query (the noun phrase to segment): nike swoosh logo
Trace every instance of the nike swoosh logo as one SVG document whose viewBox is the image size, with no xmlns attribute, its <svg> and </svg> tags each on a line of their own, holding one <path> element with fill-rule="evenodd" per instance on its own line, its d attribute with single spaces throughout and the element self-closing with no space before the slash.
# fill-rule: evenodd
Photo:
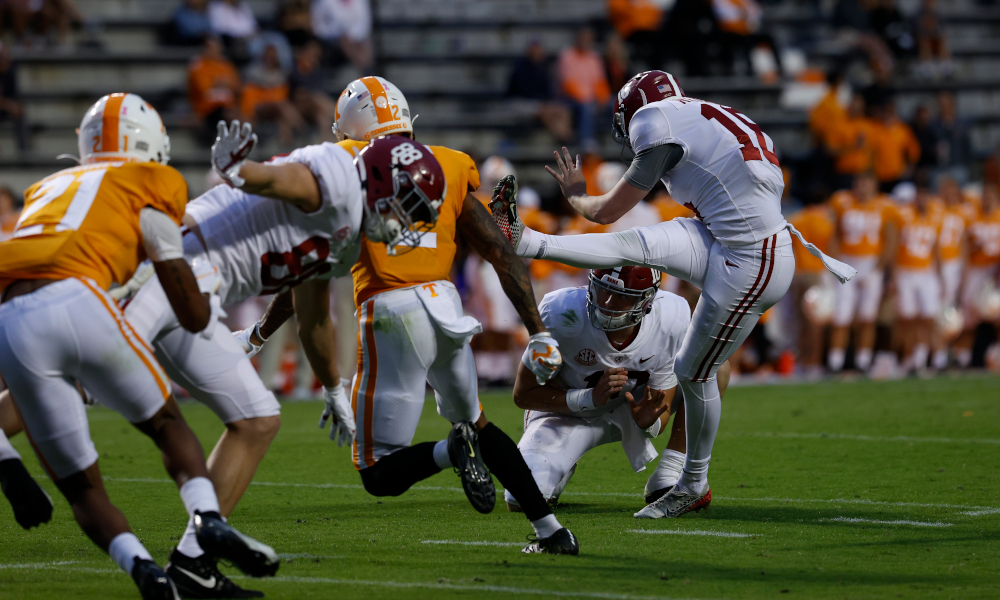
<svg viewBox="0 0 1000 600">
<path fill-rule="evenodd" d="M 474 448 L 471 444 L 471 442 L 468 442 L 468 443 L 470 450 L 470 458 L 475 458 L 476 454 L 475 456 Z"/>
<path fill-rule="evenodd" d="M 211 578 L 207 579 L 202 578 L 195 574 L 183 568 L 175 566 L 177 570 L 183 573 L 191 579 L 207 589 L 214 589 L 216 585 L 216 579 L 214 575 Z"/>
<path fill-rule="evenodd" d="M 655 355 L 642 359 L 640 359 L 639 362 L 641 364 L 649 360 L 655 356 Z"/>
<path fill-rule="evenodd" d="M 728 266 L 736 268 L 738 268 L 738 265 L 734 264 L 727 260 L 725 260 L 725 264 Z"/>
</svg>

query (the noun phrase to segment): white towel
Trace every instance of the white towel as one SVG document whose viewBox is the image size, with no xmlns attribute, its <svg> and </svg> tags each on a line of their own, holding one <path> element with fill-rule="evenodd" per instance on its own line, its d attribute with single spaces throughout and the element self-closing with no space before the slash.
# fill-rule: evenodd
<svg viewBox="0 0 1000 600">
<path fill-rule="evenodd" d="M 445 281 L 435 281 L 427 284 L 418 285 L 413 288 L 427 312 L 446 335 L 451 338 L 459 341 L 463 345 L 469 342 L 472 336 L 482 331 L 482 325 L 473 317 L 463 315 L 460 296 L 452 283 Z"/>
<path fill-rule="evenodd" d="M 619 429 L 622 435 L 622 447 L 635 472 L 639 472 L 645 469 L 645 464 L 656 458 L 658 454 L 643 430 L 633 420 L 629 406 L 626 401 L 613 410 L 602 414 L 600 418 L 610 423 Z"/>
<path fill-rule="evenodd" d="M 856 269 L 847 264 L 826 255 L 813 244 L 806 241 L 800 232 L 790 223 L 786 223 L 786 229 L 799 240 L 809 253 L 821 260 L 823 264 L 841 283 L 845 283 L 854 277 L 857 273 Z"/>
</svg>

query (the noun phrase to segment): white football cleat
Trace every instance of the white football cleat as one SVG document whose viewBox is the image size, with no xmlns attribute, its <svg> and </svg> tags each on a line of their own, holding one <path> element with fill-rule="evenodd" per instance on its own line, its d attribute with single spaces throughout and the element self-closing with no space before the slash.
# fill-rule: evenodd
<svg viewBox="0 0 1000 600">
<path fill-rule="evenodd" d="M 709 506 L 711 502 L 711 490 L 707 486 L 704 494 L 699 495 L 690 493 L 687 489 L 674 486 L 670 491 L 638 512 L 634 514 L 635 518 L 655 519 L 660 518 L 675 518 L 692 511 L 696 512 Z"/>
</svg>

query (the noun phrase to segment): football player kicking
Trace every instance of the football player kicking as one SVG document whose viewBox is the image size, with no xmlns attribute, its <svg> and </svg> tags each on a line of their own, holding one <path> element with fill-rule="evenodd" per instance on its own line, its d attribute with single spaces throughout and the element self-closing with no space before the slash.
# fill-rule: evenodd
<svg viewBox="0 0 1000 600">
<path fill-rule="evenodd" d="M 508 295 L 532 336 L 523 359 L 540 383 L 545 383 L 562 363 L 557 345 L 540 321 L 527 269 L 506 242 L 484 206 L 471 194 L 479 185 L 479 175 L 473 161 L 465 154 L 440 146 L 429 146 L 444 170 L 448 189 L 437 221 L 418 242 L 410 242 L 395 256 L 366 232 L 360 259 L 352 270 L 359 325 L 359 361 L 351 396 L 358 429 L 352 456 L 366 490 L 374 496 L 399 496 L 416 483 L 446 469 L 457 468 L 466 494 L 475 509 L 486 514 L 495 507 L 495 492 L 490 472 L 508 489 L 517 495 L 535 531 L 536 538 L 524 552 L 578 554 L 578 541 L 551 513 L 514 441 L 486 418 L 479 403 L 475 365 L 469 339 L 482 328 L 474 318 L 464 317 L 459 295 L 448 279 L 459 236 L 494 266 Z M 339 97 L 334 130 L 342 140 L 338 145 L 356 154 L 370 137 L 391 132 L 392 138 L 408 144 L 413 132 L 407 101 L 395 86 L 380 77 L 366 77 L 351 83 Z M 454 424 L 447 440 L 411 445 L 421 413 L 428 382 L 434 390 L 439 414 Z M 262 321 L 242 335 L 251 353 L 292 314 L 290 303 L 277 296 Z M 327 409 L 320 420 L 321 428 L 331 412 Z"/>
<path fill-rule="evenodd" d="M 687 301 L 676 295 L 659 289 L 661 274 L 647 267 L 628 266 L 591 271 L 588 288 L 574 287 L 547 293 L 538 308 L 543 322 L 559 344 L 565 363 L 553 381 L 540 386 L 527 368 L 520 366 L 514 390 L 514 403 L 525 410 L 525 431 L 518 445 L 543 495 L 554 506 L 575 470 L 578 459 L 598 445 L 620 442 L 632 468 L 639 473 L 657 454 L 649 440 L 658 436 L 667 426 L 673 408 L 677 408 L 675 421 L 659 464 L 645 486 L 644 500 L 650 504 L 668 492 L 679 479 L 685 458 L 685 433 L 683 423 L 683 403 L 677 403 L 677 381 L 673 363 L 691 319 Z M 729 378 L 728 361 L 718 371 L 720 394 L 724 394 Z M 519 503 L 508 489 L 504 494 L 510 511 L 521 511 Z"/>
<path fill-rule="evenodd" d="M 85 386 L 152 439 L 162 451 L 165 468 L 177 484 L 200 545 L 214 559 L 225 558 L 252 576 L 274 575 L 280 563 L 272 548 L 241 534 L 224 522 L 200 443 L 183 418 L 170 391 L 170 383 L 150 349 L 129 324 L 107 291 L 112 283 L 124 284 L 147 256 L 162 281 L 167 305 L 177 316 L 178 326 L 195 335 L 211 323 L 211 302 L 201 294 L 195 273 L 184 259 L 179 226 L 187 204 L 187 186 L 182 176 L 169 166 L 169 141 L 157 111 L 135 94 L 106 95 L 87 111 L 78 131 L 81 165 L 57 172 L 26 190 L 26 206 L 12 239 L 0 245 L 0 372 L 8 385 L 14 405 L 43 467 L 69 502 L 82 531 L 134 579 L 144 599 L 178 599 L 176 587 L 132 532 L 123 514 L 110 501 L 103 485 L 85 411 L 75 381 Z"/>
<path fill-rule="evenodd" d="M 218 271 L 220 304 L 228 306 L 256 295 L 279 293 L 292 287 L 291 299 L 299 315 L 299 336 L 320 381 L 326 386 L 342 441 L 353 437 L 354 424 L 350 404 L 341 386 L 331 342 L 334 338 L 329 301 L 329 278 L 347 274 L 358 259 L 362 229 L 374 244 L 420 243 L 423 224 L 436 222 L 447 184 L 438 162 L 425 147 L 403 138 L 379 138 L 353 156 L 345 149 L 329 143 L 304 147 L 265 163 L 246 160 L 258 141 L 249 124 L 220 123 L 218 137 L 212 149 L 213 168 L 229 185 L 218 185 L 188 204 L 184 221 L 189 233 L 184 240 L 184 256 L 193 263 L 213 265 Z M 125 315 L 137 332 L 151 343 L 170 377 L 215 412 L 227 427 L 208 460 L 209 473 L 219 492 L 222 515 L 229 515 L 249 485 L 279 427 L 279 404 L 258 376 L 237 339 L 218 321 L 207 334 L 194 334 L 181 327 L 165 296 L 167 282 L 157 278 L 143 285 L 125 307 Z M 192 522 L 169 559 L 168 571 L 185 596 L 205 598 L 260 597 L 263 593 L 241 589 L 219 572 L 213 557 L 204 555 Z"/>
<path fill-rule="evenodd" d="M 557 179 L 565 196 L 577 211 L 593 222 L 613 223 L 631 209 L 661 180 L 674 198 L 695 212 L 699 219 L 680 219 L 616 233 L 569 236 L 550 236 L 525 228 L 516 213 L 516 183 L 510 178 L 498 185 L 491 204 L 492 214 L 520 256 L 591 268 L 610 268 L 622 265 L 642 265 L 657 269 L 696 285 L 703 290 L 676 358 L 675 369 L 684 397 L 687 443 L 684 471 L 672 490 L 634 515 L 638 518 L 676 517 L 706 505 L 709 499 L 708 468 L 721 414 L 721 396 L 715 373 L 749 335 L 761 315 L 785 294 L 795 269 L 790 232 L 802 238 L 779 212 L 783 181 L 773 143 L 752 120 L 731 108 L 685 96 L 672 75 L 654 70 L 633 77 L 617 95 L 613 119 L 613 135 L 636 153 L 628 171 L 608 194 L 588 196 L 579 156 L 574 164 L 565 148 L 556 157 L 558 171 L 545 167 Z M 803 239 L 803 244 L 843 281 L 854 275 L 853 268 L 829 258 Z"/>
</svg>

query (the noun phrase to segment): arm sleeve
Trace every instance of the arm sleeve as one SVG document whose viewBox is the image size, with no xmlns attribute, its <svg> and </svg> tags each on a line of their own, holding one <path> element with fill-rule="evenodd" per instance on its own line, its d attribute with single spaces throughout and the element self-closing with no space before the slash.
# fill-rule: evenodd
<svg viewBox="0 0 1000 600">
<path fill-rule="evenodd" d="M 182 236 L 179 228 L 171 217 L 160 211 L 150 207 L 144 207 L 140 212 L 140 227 L 143 238 L 143 244 L 148 257 L 153 263 L 183 258 L 184 254 Z"/>
<path fill-rule="evenodd" d="M 682 146 L 672 143 L 667 143 L 648 148 L 641 151 L 634 157 L 631 164 L 624 177 L 630 184 L 640 189 L 648 191 L 670 170 L 674 168 L 682 159 L 684 152 Z"/>
</svg>

